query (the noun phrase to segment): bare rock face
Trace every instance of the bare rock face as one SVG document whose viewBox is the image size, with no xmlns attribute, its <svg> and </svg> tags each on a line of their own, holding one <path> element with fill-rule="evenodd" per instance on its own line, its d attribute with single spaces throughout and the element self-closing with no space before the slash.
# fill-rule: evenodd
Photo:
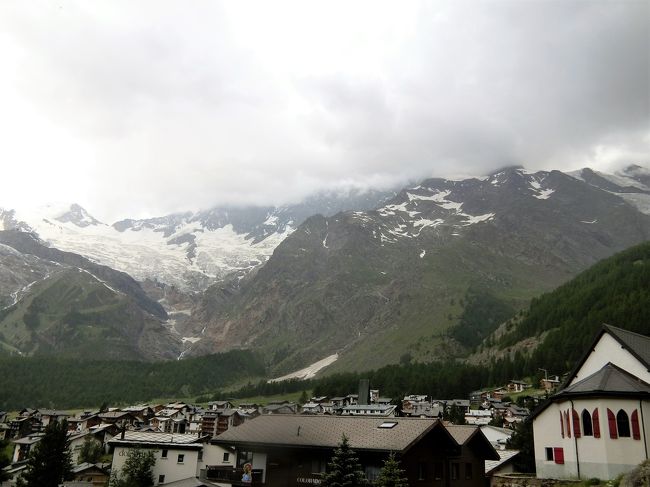
<svg viewBox="0 0 650 487">
<path fill-rule="evenodd" d="M 194 353 L 242 347 L 262 349 L 278 372 L 291 371 L 338 351 L 341 357 L 334 367 L 364 369 L 395 362 L 407 351 L 418 360 L 432 360 L 463 353 L 463 347 L 451 340 L 448 333 L 464 314 L 469 291 L 506 303 L 514 312 L 524 306 L 532 296 L 553 288 L 604 257 L 650 238 L 650 216 L 624 195 L 629 179 L 590 178 L 588 172 L 571 176 L 557 171 L 528 173 L 520 168 L 507 168 L 482 179 L 458 181 L 430 179 L 413 188 L 404 189 L 392 199 L 374 210 L 342 212 L 327 218 L 318 214 L 308 219 L 277 247 L 268 262 L 236 289 L 221 285 L 208 289 L 193 313 L 188 328 L 204 331 L 204 338 L 195 346 Z M 650 196 L 650 190 L 637 180 L 635 194 L 641 197 Z"/>
</svg>

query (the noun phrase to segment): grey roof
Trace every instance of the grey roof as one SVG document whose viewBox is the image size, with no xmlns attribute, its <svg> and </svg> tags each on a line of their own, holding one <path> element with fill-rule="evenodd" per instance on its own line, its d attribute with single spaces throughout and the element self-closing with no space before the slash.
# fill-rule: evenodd
<svg viewBox="0 0 650 487">
<path fill-rule="evenodd" d="M 99 465 L 86 462 L 83 462 L 83 463 L 73 466 L 72 471 L 73 473 L 77 474 L 84 471 L 91 469 L 96 469 L 100 470 L 103 472 L 105 471 Z"/>
<path fill-rule="evenodd" d="M 650 385 L 612 363 L 609 363 L 598 371 L 582 380 L 560 391 L 557 395 L 572 394 L 580 394 L 604 392 L 611 393 L 636 394 L 650 394 Z"/>
<path fill-rule="evenodd" d="M 494 470 L 498 468 L 512 460 L 519 452 L 519 450 L 496 450 L 500 458 L 499 460 L 485 460 L 485 471 L 486 475 L 490 475 Z"/>
<path fill-rule="evenodd" d="M 606 330 L 620 342 L 639 359 L 641 360 L 646 367 L 650 368 L 650 337 L 609 325 L 604 324 L 603 327 Z"/>
<path fill-rule="evenodd" d="M 577 373 L 590 355 L 604 333 L 608 333 L 616 340 L 646 367 L 650 371 L 650 337 L 616 327 L 604 323 L 591 344 L 586 350 L 584 354 L 566 378 L 564 385 L 568 385 L 576 376 Z"/>
<path fill-rule="evenodd" d="M 637 397 L 650 395 L 650 384 L 645 382 L 612 363 L 608 363 L 595 373 L 576 383 L 563 389 L 549 398 L 532 413 L 531 418 L 537 417 L 551 404 L 566 397 L 581 396 L 612 396 L 616 397 L 625 396 Z"/>
<path fill-rule="evenodd" d="M 371 418 L 328 416 L 306 416 L 288 415 L 286 416 L 260 416 L 237 427 L 228 430 L 211 441 L 216 444 L 227 444 L 248 443 L 302 447 L 336 448 L 345 434 L 352 448 L 364 450 L 395 451 L 403 451 L 423 435 L 436 427 L 445 428 L 437 420 L 405 418 Z M 392 428 L 380 428 L 381 423 L 396 422 Z M 450 443 L 454 441 L 449 437 Z"/>
<path fill-rule="evenodd" d="M 447 429 L 452 436 L 458 444 L 462 445 L 466 443 L 476 432 L 478 430 L 478 426 L 458 425 L 446 425 Z"/>
<path fill-rule="evenodd" d="M 119 435 L 109 441 L 109 444 L 115 445 L 124 444 L 137 444 L 144 445 L 167 446 L 176 447 L 201 446 L 200 442 L 202 438 L 197 435 L 191 434 L 175 434 L 151 432 L 131 431 L 125 431 L 125 435 L 123 440 Z"/>
<path fill-rule="evenodd" d="M 487 438 L 483 433 L 478 426 L 471 425 L 448 425 L 446 428 L 458 445 L 468 445 L 472 443 L 472 448 L 481 448 L 486 455 L 482 458 L 495 460 L 499 458 L 499 457 L 494 448 Z"/>
</svg>

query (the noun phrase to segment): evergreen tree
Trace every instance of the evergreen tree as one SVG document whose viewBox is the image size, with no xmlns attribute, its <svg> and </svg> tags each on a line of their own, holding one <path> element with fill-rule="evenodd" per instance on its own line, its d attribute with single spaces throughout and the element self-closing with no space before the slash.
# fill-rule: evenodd
<svg viewBox="0 0 650 487">
<path fill-rule="evenodd" d="M 304 404 L 308 402 L 309 400 L 307 393 L 305 390 L 303 390 L 299 399 L 299 403 L 302 404 Z"/>
<path fill-rule="evenodd" d="M 69 449 L 68 422 L 64 420 L 60 422 L 54 421 L 48 424 L 44 431 L 44 435 L 31 451 L 26 468 L 18 482 L 18 486 L 35 487 L 57 487 L 63 480 L 72 480 L 72 463 Z"/>
<path fill-rule="evenodd" d="M 80 451 L 79 456 L 78 463 L 80 464 L 86 462 L 93 464 L 99 461 L 104 452 L 102 445 L 100 442 L 89 435 L 85 438 Z"/>
<path fill-rule="evenodd" d="M 123 467 L 120 473 L 116 471 L 112 473 L 109 483 L 109 487 L 150 487 L 154 485 L 153 468 L 155 464 L 155 457 L 153 451 L 140 449 L 135 448 L 128 451 L 127 458 Z"/>
<path fill-rule="evenodd" d="M 370 485 L 354 451 L 350 448 L 347 437 L 343 435 L 342 440 L 335 452 L 328 466 L 327 472 L 323 477 L 321 487 L 368 487 Z"/>
<path fill-rule="evenodd" d="M 510 439 L 507 442 L 507 449 L 519 450 L 519 454 L 512 460 L 518 471 L 530 473 L 535 473 L 535 462 L 533 436 L 533 429 L 532 420 L 528 419 L 524 421 L 516 424 L 514 432 Z"/>
<path fill-rule="evenodd" d="M 7 452 L 7 449 L 9 444 L 9 440 L 1 440 L 0 443 L 0 483 L 4 481 L 9 480 L 9 476 L 3 469 L 7 466 L 11 464 L 11 458 Z"/>
<path fill-rule="evenodd" d="M 394 453 L 391 452 L 388 458 L 384 462 L 384 464 L 376 481 L 375 482 L 375 487 L 409 487 L 408 480 L 404 475 L 404 471 L 400 469 L 399 462 L 395 457 Z"/>
</svg>

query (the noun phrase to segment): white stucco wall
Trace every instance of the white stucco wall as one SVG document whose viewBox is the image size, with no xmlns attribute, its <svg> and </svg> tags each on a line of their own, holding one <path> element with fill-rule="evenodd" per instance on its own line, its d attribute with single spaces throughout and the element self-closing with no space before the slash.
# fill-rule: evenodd
<svg viewBox="0 0 650 487">
<path fill-rule="evenodd" d="M 156 462 L 153 468 L 154 485 L 159 485 L 158 479 L 160 475 L 165 475 L 165 483 L 191 478 L 198 476 L 198 449 L 176 449 L 162 446 L 157 448 L 145 448 L 146 450 L 153 451 L 156 459 Z M 133 447 L 120 446 L 116 446 L 114 451 L 112 469 L 121 471 L 129 451 Z M 178 455 L 185 455 L 182 463 L 178 463 Z M 162 454 L 162 449 L 167 449 L 167 457 L 163 459 Z"/>
<path fill-rule="evenodd" d="M 598 371 L 608 363 L 610 362 L 650 384 L 650 372 L 628 351 L 622 348 L 619 342 L 607 333 L 604 333 L 585 362 L 572 380 L 570 384 L 574 384 Z"/>
<path fill-rule="evenodd" d="M 650 413 L 650 403 L 630 399 L 587 398 L 573 400 L 573 406 L 581 417 L 581 434 L 583 430 L 581 414 L 584 408 L 591 414 L 595 408 L 599 408 L 600 438 L 582 435 L 577 439 L 573 433 L 573 423 L 570 417 L 572 436 L 565 435 L 562 439 L 560 423 L 560 411 L 571 410 L 571 401 L 565 401 L 552 404 L 535 419 L 533 424 L 534 436 L 534 446 L 537 474 L 538 478 L 585 479 L 593 478 L 612 479 L 630 470 L 647 458 L 649 446 L 648 441 L 648 433 L 644 420 Z M 635 408 L 639 413 L 641 440 L 635 440 L 631 437 L 612 439 L 610 437 L 607 416 L 607 407 L 616 414 L 619 409 L 624 409 L 630 417 Z M 545 448 L 564 448 L 564 464 L 557 464 L 553 461 L 547 461 Z M 579 469 L 577 460 L 579 457 Z"/>
</svg>

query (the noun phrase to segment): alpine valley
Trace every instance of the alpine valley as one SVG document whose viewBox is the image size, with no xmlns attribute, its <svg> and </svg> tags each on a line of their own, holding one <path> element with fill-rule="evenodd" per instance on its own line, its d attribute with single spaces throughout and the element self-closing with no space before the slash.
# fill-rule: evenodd
<svg viewBox="0 0 650 487">
<path fill-rule="evenodd" d="M 143 220 L 123 220 L 110 225 L 100 222 L 76 204 L 36 209 L 0 209 L 0 353 L 28 355 L 54 354 L 71 357 L 122 358 L 151 360 L 205 354 L 243 348 L 259 351 L 271 373 L 281 375 L 321 361 L 329 371 L 365 370 L 400 361 L 422 361 L 465 356 L 500 325 L 526 307 L 531 299 L 564 283 L 599 260 L 650 238 L 650 170 L 632 165 L 614 175 L 584 169 L 570 174 L 557 171 L 531 173 L 513 166 L 483 177 L 461 180 L 429 179 L 401 190 L 318 194 L 302 203 L 283 207 L 216 208 Z"/>
</svg>

